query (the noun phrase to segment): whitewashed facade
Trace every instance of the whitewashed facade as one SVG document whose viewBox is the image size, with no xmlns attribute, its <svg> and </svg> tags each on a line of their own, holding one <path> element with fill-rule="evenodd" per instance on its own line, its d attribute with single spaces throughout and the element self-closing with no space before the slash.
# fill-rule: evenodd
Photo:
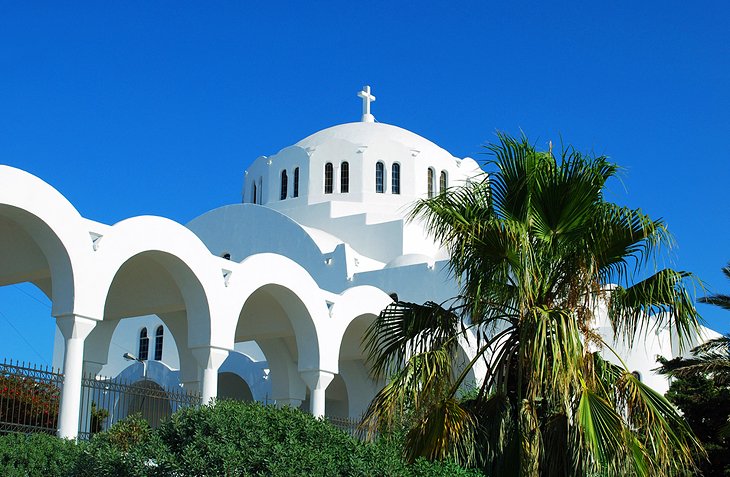
<svg viewBox="0 0 730 477">
<path fill-rule="evenodd" d="M 134 217 L 110 226 L 85 218 L 51 185 L 23 171 L 0 165 L 0 285 L 32 281 L 51 298 L 58 327 L 53 363 L 65 371 L 59 435 L 76 436 L 82 370 L 100 375 L 153 380 L 162 385 L 181 385 L 200 390 L 205 402 L 218 395 L 305 407 L 316 415 L 360 416 L 380 385 L 369 376 L 360 342 L 364 329 L 397 293 L 399 299 L 416 302 L 447 300 L 458 292 L 446 271 L 447 254 L 426 236 L 420 223 L 404 221 L 412 202 L 483 174 L 472 158 L 458 158 L 424 138 L 399 127 L 376 122 L 369 108 L 374 96 L 364 88 L 362 121 L 339 125 L 318 132 L 270 156 L 259 156 L 244 173 L 242 202 L 209 211 L 184 226 L 161 217 Z M 667 389 L 665 380 L 651 374 L 655 355 L 674 356 L 667 331 L 662 331 L 627 355 L 629 365 L 660 391 Z M 147 366 L 122 359 L 124 352 L 143 358 L 145 346 Z M 470 355 L 468 342 L 463 345 L 465 356 Z"/>
</svg>

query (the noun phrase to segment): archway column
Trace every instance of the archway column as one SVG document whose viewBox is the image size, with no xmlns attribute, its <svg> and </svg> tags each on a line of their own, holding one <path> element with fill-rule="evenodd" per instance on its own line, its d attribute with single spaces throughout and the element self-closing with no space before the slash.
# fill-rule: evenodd
<svg viewBox="0 0 730 477">
<path fill-rule="evenodd" d="M 213 347 L 203 347 L 199 348 L 195 348 L 191 350 L 199 365 L 201 370 L 201 382 L 200 387 L 202 404 L 207 404 L 217 396 L 218 370 L 229 354 L 229 350 Z"/>
<path fill-rule="evenodd" d="M 64 339 L 65 349 L 63 368 L 64 380 L 61 392 L 58 425 L 58 436 L 62 438 L 76 439 L 78 433 L 81 398 L 81 386 L 83 371 L 84 342 L 97 323 L 97 320 L 72 314 L 56 317 L 57 325 Z"/>
<path fill-rule="evenodd" d="M 310 389 L 310 411 L 313 416 L 318 417 L 325 417 L 325 394 L 327 386 L 334 380 L 335 373 L 323 370 L 306 370 L 300 372 L 300 376 Z"/>
</svg>

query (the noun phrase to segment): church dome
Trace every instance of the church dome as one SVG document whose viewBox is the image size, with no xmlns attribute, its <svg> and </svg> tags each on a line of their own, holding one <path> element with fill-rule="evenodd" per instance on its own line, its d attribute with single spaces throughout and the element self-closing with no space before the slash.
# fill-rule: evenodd
<svg viewBox="0 0 730 477">
<path fill-rule="evenodd" d="M 427 139 L 403 128 L 383 123 L 367 122 L 353 122 L 334 126 L 317 132 L 299 141 L 294 145 L 309 151 L 315 150 L 321 146 L 342 141 L 350 143 L 356 146 L 363 146 L 367 147 L 385 143 L 396 143 L 410 150 L 414 156 L 422 154 L 434 158 L 453 160 L 453 156 L 444 149 Z"/>
</svg>

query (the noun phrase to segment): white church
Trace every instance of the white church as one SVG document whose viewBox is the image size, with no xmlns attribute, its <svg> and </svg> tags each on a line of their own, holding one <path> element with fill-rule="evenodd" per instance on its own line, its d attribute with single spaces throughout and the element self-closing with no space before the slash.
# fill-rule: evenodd
<svg viewBox="0 0 730 477">
<path fill-rule="evenodd" d="M 425 138 L 400 127 L 376 122 L 370 107 L 375 98 L 367 86 L 358 94 L 364 107 L 360 121 L 333 126 L 313 134 L 271 156 L 259 156 L 244 173 L 242 202 L 209 211 L 184 226 L 162 217 L 137 216 L 109 226 L 84 217 L 51 185 L 21 170 L 0 165 L 0 286 L 31 281 L 50 298 L 57 327 L 53 364 L 64 372 L 58 435 L 75 438 L 78 429 L 82 374 L 152 381 L 166 388 L 178 386 L 200 392 L 204 403 L 217 396 L 300 407 L 318 415 L 359 417 L 382 384 L 368 372 L 361 344 L 363 331 L 394 298 L 410 302 L 443 301 L 456 295 L 458 291 L 446 268 L 448 254 L 427 236 L 421 224 L 404 220 L 413 202 L 483 174 L 476 160 L 456 157 Z M 671 358 L 677 355 L 667 330 L 658 330 L 631 351 L 615 343 L 631 369 L 660 393 L 668 388 L 665 378 L 652 374 L 656 354 Z M 461 346 L 465 361 L 472 352 L 467 340 Z M 471 380 L 478 383 L 483 369 L 477 368 Z"/>
</svg>

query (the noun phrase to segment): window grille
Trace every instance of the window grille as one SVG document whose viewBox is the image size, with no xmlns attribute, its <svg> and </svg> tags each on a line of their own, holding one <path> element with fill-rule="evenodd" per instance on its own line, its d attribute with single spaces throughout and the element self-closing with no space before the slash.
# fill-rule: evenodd
<svg viewBox="0 0 730 477">
<path fill-rule="evenodd" d="M 384 193 L 384 165 L 381 161 L 376 164 L 376 173 L 375 177 L 376 193 Z"/>
<path fill-rule="evenodd" d="M 287 198 L 288 192 L 288 178 L 286 170 L 281 171 L 281 181 L 280 200 L 284 200 Z"/>
<path fill-rule="evenodd" d="M 299 169 L 297 166 L 294 170 L 294 176 L 293 193 L 293 197 L 295 198 L 299 196 Z"/>
<path fill-rule="evenodd" d="M 349 162 L 342 162 L 340 172 L 340 193 L 349 193 Z"/>
<path fill-rule="evenodd" d="M 149 340 L 147 328 L 145 327 L 140 331 L 139 338 L 139 343 L 138 356 L 139 360 L 143 360 L 143 361 L 148 359 L 149 351 Z"/>
<path fill-rule="evenodd" d="M 428 169 L 427 180 L 427 192 L 428 198 L 430 198 L 434 197 L 434 170 L 431 168 Z"/>
<path fill-rule="evenodd" d="M 324 186 L 324 190 L 325 194 L 329 194 L 333 193 L 333 167 L 332 163 L 326 163 L 325 168 Z"/>
<path fill-rule="evenodd" d="M 164 328 L 160 325 L 156 330 L 155 339 L 155 354 L 154 358 L 157 362 L 162 360 L 164 332 Z"/>
<path fill-rule="evenodd" d="M 391 176 L 392 194 L 400 194 L 400 164 L 395 162 L 392 166 Z"/>
</svg>

